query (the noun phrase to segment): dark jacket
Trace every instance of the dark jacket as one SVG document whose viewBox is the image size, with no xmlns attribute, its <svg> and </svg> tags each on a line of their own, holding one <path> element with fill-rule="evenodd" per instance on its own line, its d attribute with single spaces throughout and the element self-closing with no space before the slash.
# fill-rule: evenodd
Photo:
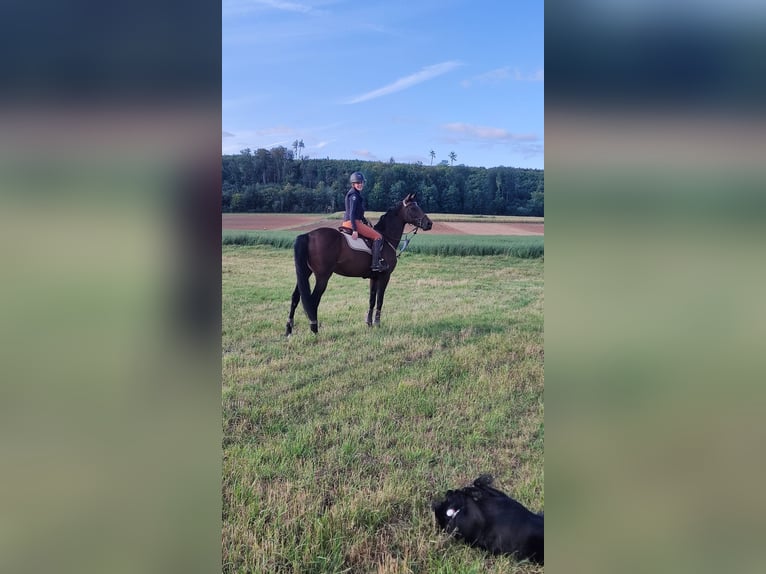
<svg viewBox="0 0 766 574">
<path fill-rule="evenodd" d="M 351 220 L 352 230 L 356 230 L 356 221 L 360 220 L 366 224 L 366 219 L 364 215 L 364 202 L 360 192 L 352 188 L 347 193 L 345 197 L 345 206 L 344 221 Z"/>
</svg>

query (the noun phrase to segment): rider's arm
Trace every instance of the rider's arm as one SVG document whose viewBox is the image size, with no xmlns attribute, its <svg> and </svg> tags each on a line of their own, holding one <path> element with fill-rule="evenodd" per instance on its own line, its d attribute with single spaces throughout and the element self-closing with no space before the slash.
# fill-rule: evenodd
<svg viewBox="0 0 766 574">
<path fill-rule="evenodd" d="M 352 193 L 349 198 L 349 214 L 351 223 L 351 227 L 353 231 L 357 231 L 356 220 L 357 222 L 357 209 L 358 196 Z"/>
</svg>

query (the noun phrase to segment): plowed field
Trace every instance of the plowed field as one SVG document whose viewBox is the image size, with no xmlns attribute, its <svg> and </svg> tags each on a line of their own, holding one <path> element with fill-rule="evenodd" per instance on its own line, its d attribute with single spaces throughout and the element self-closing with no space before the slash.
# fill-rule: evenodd
<svg viewBox="0 0 766 574">
<path fill-rule="evenodd" d="M 319 227 L 337 227 L 341 222 L 336 219 L 326 219 L 321 216 L 307 215 L 277 214 L 223 214 L 223 230 L 289 230 L 306 231 Z M 434 219 L 434 226 L 428 233 L 435 234 L 499 235 L 544 235 L 544 223 L 486 222 L 441 222 Z"/>
</svg>

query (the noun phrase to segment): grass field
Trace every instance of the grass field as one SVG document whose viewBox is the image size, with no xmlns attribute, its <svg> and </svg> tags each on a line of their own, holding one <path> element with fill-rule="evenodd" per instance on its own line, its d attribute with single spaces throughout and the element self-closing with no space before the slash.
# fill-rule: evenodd
<svg viewBox="0 0 766 574">
<path fill-rule="evenodd" d="M 388 287 L 380 328 L 370 329 L 363 324 L 369 295 L 366 280 L 333 276 L 319 308 L 320 334 L 312 336 L 302 310 L 296 314 L 296 333 L 288 340 L 283 334 L 295 277 L 291 251 L 267 245 L 223 247 L 223 571 L 277 573 L 471 573 L 542 572 L 542 568 L 466 547 L 437 532 L 429 502 L 447 489 L 466 485 L 484 471 L 496 476 L 496 485 L 536 511 L 544 508 L 543 469 L 543 258 L 516 258 L 509 255 L 442 257 L 412 253 L 402 257 Z"/>
</svg>

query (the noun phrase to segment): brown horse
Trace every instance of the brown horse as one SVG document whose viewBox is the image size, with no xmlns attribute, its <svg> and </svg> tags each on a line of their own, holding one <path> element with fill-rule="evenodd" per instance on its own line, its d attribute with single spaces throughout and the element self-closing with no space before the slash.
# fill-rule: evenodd
<svg viewBox="0 0 766 574">
<path fill-rule="evenodd" d="M 385 291 L 397 261 L 396 249 L 401 239 L 406 223 L 420 229 L 431 230 L 432 222 L 416 202 L 415 194 L 410 194 L 385 213 L 374 227 L 385 238 L 381 254 L 388 264 L 388 270 L 380 273 L 371 272 L 371 254 L 350 248 L 340 231 L 333 228 L 319 228 L 296 237 L 294 251 L 297 282 L 292 298 L 289 316 L 286 326 L 286 337 L 292 334 L 296 307 L 301 302 L 310 322 L 311 332 L 318 333 L 318 306 L 333 272 L 348 277 L 370 278 L 370 305 L 366 320 L 367 325 L 379 325 Z M 313 293 L 310 287 L 309 276 L 316 275 Z M 373 308 L 376 310 L 373 323 Z"/>
</svg>

